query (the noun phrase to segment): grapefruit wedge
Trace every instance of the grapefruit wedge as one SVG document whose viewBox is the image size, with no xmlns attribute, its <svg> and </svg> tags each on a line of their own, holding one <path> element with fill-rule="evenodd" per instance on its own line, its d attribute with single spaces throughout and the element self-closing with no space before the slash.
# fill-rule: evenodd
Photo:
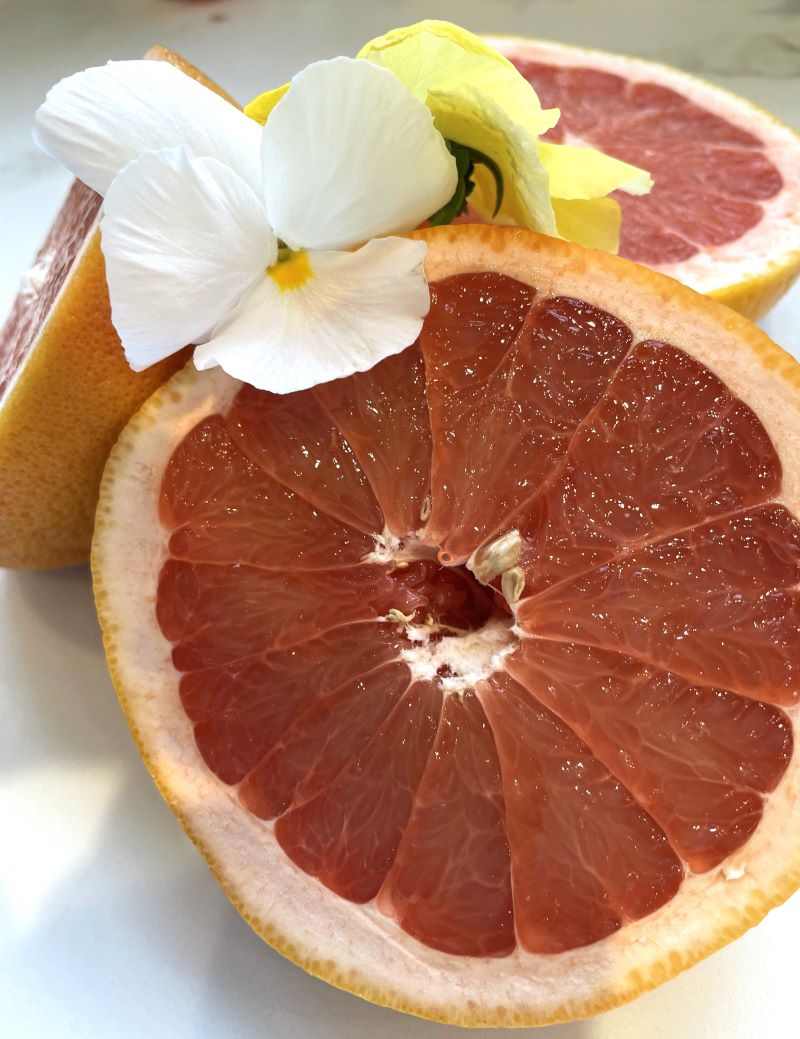
<svg viewBox="0 0 800 1039">
<path fill-rule="evenodd" d="M 96 597 L 110 669 L 129 724 L 155 781 L 244 918 L 274 947 L 309 971 L 368 999 L 423 1016 L 468 1025 L 538 1025 L 602 1011 L 657 985 L 743 932 L 800 883 L 800 766 L 794 748 L 800 690 L 800 367 L 744 318 L 668 278 L 621 259 L 515 229 L 464 225 L 424 232 L 433 305 L 417 344 L 366 373 L 284 397 L 258 392 L 216 371 L 182 370 L 130 422 L 110 456 L 101 491 L 92 557 Z"/>
<path fill-rule="evenodd" d="M 488 41 L 510 59 L 535 88 L 543 106 L 561 109 L 560 123 L 545 137 L 556 142 L 593 145 L 606 153 L 649 170 L 656 184 L 649 196 L 636 197 L 617 192 L 622 211 L 620 254 L 670 275 L 755 319 L 763 315 L 791 285 L 800 271 L 800 136 L 768 113 L 730 92 L 667 66 L 614 54 L 519 37 L 491 37 Z"/>
<path fill-rule="evenodd" d="M 188 355 L 177 355 L 139 374 L 130 370 L 111 319 L 104 264 L 97 228 L 101 197 L 76 180 L 32 268 L 27 275 L 0 336 L 0 566 L 15 567 L 53 567 L 83 562 L 88 558 L 100 479 L 109 450 L 130 416 L 156 388 L 185 363 Z M 150 58 L 169 61 L 217 93 L 227 96 L 203 74 L 168 49 L 156 46 L 146 55 Z"/>
</svg>

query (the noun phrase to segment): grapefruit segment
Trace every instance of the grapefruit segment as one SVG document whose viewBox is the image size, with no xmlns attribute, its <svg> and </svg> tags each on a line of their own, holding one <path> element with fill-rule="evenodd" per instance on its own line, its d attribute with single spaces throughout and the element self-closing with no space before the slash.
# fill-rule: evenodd
<svg viewBox="0 0 800 1039">
<path fill-rule="evenodd" d="M 414 806 L 395 858 L 380 893 L 379 903 L 398 920 L 404 930 L 429 946 L 451 954 L 475 956 L 508 955 L 515 945 L 509 853 L 499 762 L 494 736 L 474 689 L 445 699 L 437 735 L 415 798 Z"/>
<path fill-rule="evenodd" d="M 645 662 L 676 672 L 691 681 L 723 688 L 778 704 L 794 705 L 800 695 L 800 595 L 794 588 L 800 580 L 800 523 L 782 506 L 772 504 L 733 515 L 653 543 L 558 584 L 521 603 L 517 619 L 527 633 L 550 639 L 579 642 L 630 654 Z"/>
<path fill-rule="evenodd" d="M 246 564 L 271 570 L 298 569 L 317 570 L 358 563 L 375 546 L 372 538 L 318 510 L 295 492 L 266 475 L 263 470 L 245 458 L 232 439 L 221 416 L 212 416 L 193 430 L 172 457 L 162 485 L 161 512 L 163 522 L 174 531 L 170 540 L 170 554 L 175 558 L 207 563 Z M 204 467 L 207 477 L 201 486 L 193 479 L 198 467 Z"/>
<path fill-rule="evenodd" d="M 523 537 L 522 563 L 530 591 L 604 563 L 637 545 L 771 499 L 780 492 L 781 464 L 766 431 L 749 407 L 731 396 L 720 379 L 682 351 L 661 342 L 643 341 L 632 348 L 595 407 L 578 428 L 559 467 L 546 487 L 514 519 Z"/>
<path fill-rule="evenodd" d="M 442 702 L 442 690 L 433 682 L 414 682 L 363 751 L 317 795 L 279 818 L 276 824 L 276 836 L 281 846 L 298 866 L 338 894 L 355 902 L 368 902 L 377 895 L 393 861 L 413 805 L 415 794 L 436 734 Z"/>
<path fill-rule="evenodd" d="M 381 362 L 369 371 L 316 387 L 312 393 L 350 446 L 370 485 L 383 513 L 388 531 L 400 537 L 418 529 L 425 518 L 426 501 L 430 488 L 431 431 L 425 392 L 425 372 L 419 349 L 413 347 Z"/>
<path fill-rule="evenodd" d="M 493 674 L 481 691 L 481 700 L 495 736 L 502 770 L 507 832 L 514 880 L 514 922 L 520 942 L 530 952 L 549 954 L 576 948 L 608 936 L 628 921 L 650 913 L 675 895 L 683 877 L 683 868 L 662 831 L 576 735 L 507 674 Z"/>
<path fill-rule="evenodd" d="M 260 392 L 246 385 L 237 397 L 228 419 L 228 427 L 234 440 L 249 459 L 270 476 L 306 499 L 309 503 L 329 515 L 366 533 L 382 530 L 384 525 L 380 509 L 367 480 L 353 453 L 353 449 L 310 393 L 274 394 Z"/>
<path fill-rule="evenodd" d="M 711 869 L 746 842 L 762 817 L 764 798 L 780 780 L 793 750 L 791 723 L 782 710 L 723 690 L 693 685 L 678 676 L 646 665 L 628 656 L 588 646 L 526 638 L 506 664 L 510 674 L 579 735 L 662 828 L 674 849 L 695 873 Z"/>
<path fill-rule="evenodd" d="M 257 815 L 265 815 L 244 792 L 256 786 L 252 775 L 277 747 L 283 763 L 288 759 L 287 743 L 301 720 L 320 700 L 331 700 L 340 689 L 358 686 L 362 700 L 361 711 L 376 698 L 373 685 L 368 682 L 369 675 L 386 669 L 400 651 L 389 626 L 366 624 L 337 627 L 304 643 L 217 667 L 189 672 L 182 677 L 180 688 L 181 703 L 194 726 L 195 738 L 206 763 L 229 784 L 244 783 L 239 794 Z M 348 714 L 336 712 L 339 725 Z M 333 746 L 341 747 L 341 738 Z"/>
<path fill-rule="evenodd" d="M 678 154 L 670 156 L 676 160 L 674 175 L 677 181 L 688 189 L 727 192 L 731 198 L 766 200 L 774 196 L 783 186 L 783 179 L 773 164 L 759 150 L 723 147 L 715 147 L 713 154 L 714 163 L 705 162 L 702 156 L 684 157 L 678 162 Z"/>
<path fill-rule="evenodd" d="M 356 670 L 350 678 L 327 694 L 309 698 L 307 686 L 299 688 L 306 693 L 305 709 L 300 711 L 283 736 L 252 769 L 241 784 L 239 795 L 246 806 L 261 818 L 270 819 L 281 816 L 294 804 L 302 804 L 325 790 L 348 765 L 366 750 L 369 744 L 409 688 L 409 674 L 405 665 L 396 660 L 372 669 Z"/>
<path fill-rule="evenodd" d="M 115 679 L 151 767 L 250 921 L 293 959 L 356 991 L 404 1009 L 465 1023 L 538 1023 L 597 1011 L 656 983 L 726 941 L 787 895 L 800 881 L 800 858 L 791 835 L 800 777 L 794 744 L 800 686 L 796 585 L 800 579 L 800 377 L 794 364 L 747 322 L 671 280 L 618 260 L 510 229 L 464 226 L 428 232 L 426 270 L 437 304 L 418 345 L 382 369 L 282 401 L 234 383 L 221 372 L 182 372 L 135 420 L 110 462 L 94 560 L 98 601 Z M 280 545 L 280 516 L 299 525 Z"/>
<path fill-rule="evenodd" d="M 275 648 L 296 644 L 327 630 L 355 622 L 376 619 L 392 608 L 413 614 L 419 599 L 393 582 L 383 566 L 368 564 L 340 569 L 334 583 L 328 571 L 297 571 L 279 572 L 235 564 L 224 566 L 170 559 L 162 569 L 158 592 L 158 618 L 164 634 L 174 644 L 173 659 L 178 670 L 189 671 L 219 666 Z"/>
<path fill-rule="evenodd" d="M 451 344 L 471 322 L 457 302 L 460 294 L 470 292 L 475 303 L 490 312 L 495 308 L 491 287 L 472 280 L 463 284 L 442 282 L 433 289 L 431 311 L 419 341 L 429 373 L 428 395 L 434 441 L 432 468 L 432 511 L 425 537 L 440 546 L 440 559 L 447 562 L 462 562 L 525 501 L 532 496 L 558 463 L 573 432 L 595 402 L 631 344 L 631 331 L 610 315 L 577 300 L 558 297 L 535 303 L 527 310 L 530 295 L 525 286 L 506 282 L 505 295 L 516 299 L 518 324 L 509 322 L 504 314 L 494 334 L 502 337 L 491 372 L 485 357 L 491 354 L 492 340 L 477 336 L 469 353 L 461 342 L 457 369 L 450 358 Z"/>
</svg>

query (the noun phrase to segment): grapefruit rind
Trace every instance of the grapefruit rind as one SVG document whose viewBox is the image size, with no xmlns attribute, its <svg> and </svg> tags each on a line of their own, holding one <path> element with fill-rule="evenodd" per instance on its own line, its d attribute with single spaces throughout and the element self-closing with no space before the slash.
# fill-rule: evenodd
<svg viewBox="0 0 800 1039">
<path fill-rule="evenodd" d="M 374 1002 L 434 1020 L 469 1026 L 534 1026 L 570 1020 L 606 1011 L 664 982 L 743 933 L 800 887 L 800 845 L 793 822 L 800 798 L 800 764 L 793 758 L 775 792 L 767 799 L 763 819 L 750 841 L 714 870 L 687 877 L 675 897 L 661 909 L 594 944 L 555 955 L 535 955 L 518 949 L 504 958 L 453 957 L 416 942 L 374 906 L 349 903 L 297 868 L 277 844 L 273 825 L 248 813 L 202 761 L 178 693 L 179 676 L 171 662 L 171 646 L 158 629 L 155 613 L 156 580 L 167 553 L 167 534 L 157 521 L 161 478 L 171 452 L 199 419 L 228 407 L 240 385 L 218 370 L 199 373 L 188 365 L 146 403 L 122 434 L 108 461 L 101 489 L 92 555 L 95 594 L 111 675 L 132 732 L 156 784 L 239 912 L 266 942 L 313 975 Z M 800 494 L 796 473 L 800 424 L 800 366 L 745 319 L 669 279 L 614 257 L 586 252 L 564 243 L 518 230 L 473 226 L 420 232 L 430 245 L 425 270 L 430 281 L 460 273 L 490 270 L 537 285 L 541 292 L 571 293 L 617 314 L 640 339 L 665 337 L 712 368 L 754 410 L 770 434 L 784 466 L 784 504 L 797 513 Z M 798 707 L 789 710 L 796 739 L 800 738 Z"/>
<path fill-rule="evenodd" d="M 625 77 L 632 82 L 652 82 L 678 91 L 702 107 L 763 139 L 766 154 L 778 168 L 785 186 L 774 198 L 761 202 L 765 218 L 744 235 L 727 245 L 703 248 L 701 252 L 687 260 L 658 267 L 661 272 L 678 278 L 691 287 L 715 298 L 753 320 L 762 317 L 788 289 L 800 274 L 800 135 L 765 109 L 721 87 L 699 79 L 683 71 L 653 61 L 548 41 L 510 35 L 492 36 L 484 39 L 506 56 L 533 59 L 554 65 L 571 65 L 596 69 Z"/>
</svg>

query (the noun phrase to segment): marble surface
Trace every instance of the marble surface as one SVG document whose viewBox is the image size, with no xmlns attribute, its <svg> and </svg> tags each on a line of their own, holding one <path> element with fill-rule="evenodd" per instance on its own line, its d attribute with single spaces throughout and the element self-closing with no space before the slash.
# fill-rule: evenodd
<svg viewBox="0 0 800 1039">
<path fill-rule="evenodd" d="M 5 1039 L 138 1037 L 272 1039 L 290 1037 L 433 1039 L 462 1033 L 381 1010 L 311 979 L 261 944 L 228 903 L 155 790 L 131 742 L 106 673 L 86 569 L 49 573 L 0 573 L 0 998 L 0 1035 Z M 634 53 L 679 65 L 741 92 L 800 128 L 800 0 L 616 0 L 515 0 L 443 2 L 404 0 L 0 0 L 0 213 L 0 312 L 11 303 L 19 275 L 36 251 L 69 181 L 66 174 L 31 146 L 30 116 L 50 84 L 63 75 L 106 59 L 137 56 L 157 40 L 183 52 L 242 100 L 283 79 L 310 60 L 356 50 L 360 43 L 387 28 L 426 17 L 451 18 L 477 31 L 519 32 Z M 640 1001 L 595 1019 L 530 1033 L 540 1039 L 756 1039 L 797 1035 L 795 989 L 800 895 L 735 944 Z M 793 291 L 764 323 L 782 346 L 800 355 L 800 290 Z"/>
</svg>

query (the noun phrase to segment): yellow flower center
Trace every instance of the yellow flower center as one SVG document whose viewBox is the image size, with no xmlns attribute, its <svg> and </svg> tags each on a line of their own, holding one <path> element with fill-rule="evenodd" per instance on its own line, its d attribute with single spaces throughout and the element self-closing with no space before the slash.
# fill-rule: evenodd
<svg viewBox="0 0 800 1039">
<path fill-rule="evenodd" d="M 267 273 L 282 292 L 295 290 L 301 287 L 314 275 L 307 252 L 303 250 L 295 251 L 288 249 L 280 249 L 277 263 L 267 269 Z"/>
</svg>

